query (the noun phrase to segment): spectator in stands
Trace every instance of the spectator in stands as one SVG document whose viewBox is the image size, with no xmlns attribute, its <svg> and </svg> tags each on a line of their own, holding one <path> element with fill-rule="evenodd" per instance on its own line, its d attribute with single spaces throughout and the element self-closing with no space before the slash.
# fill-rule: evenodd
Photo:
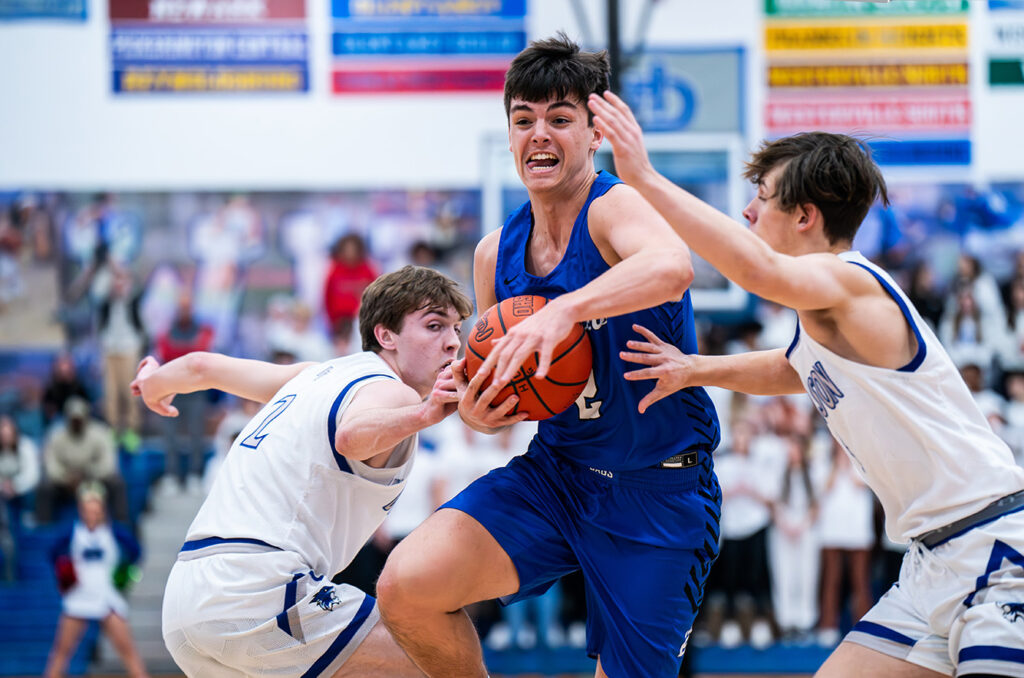
<svg viewBox="0 0 1024 678">
<path fill-rule="evenodd" d="M 276 328 L 273 336 L 268 336 L 268 343 L 271 353 L 284 352 L 294 356 L 294 362 L 324 362 L 335 357 L 331 344 L 323 332 L 314 325 L 312 310 L 303 302 L 294 300 L 287 311 L 286 321 Z"/>
<path fill-rule="evenodd" d="M 55 357 L 50 378 L 45 387 L 42 400 L 44 421 L 44 426 L 48 428 L 63 413 L 67 400 L 72 397 L 79 397 L 88 401 L 90 397 L 84 382 L 79 377 L 75 363 L 70 353 L 62 352 Z"/>
<path fill-rule="evenodd" d="M 38 521 L 43 524 L 52 522 L 60 503 L 73 503 L 79 485 L 85 481 L 98 481 L 104 485 L 110 498 L 113 515 L 116 520 L 127 523 L 129 519 L 125 483 L 119 472 L 116 447 L 113 433 L 109 426 L 91 417 L 88 402 L 78 397 L 71 397 L 65 405 L 65 419 L 52 429 L 44 447 L 43 462 L 45 474 L 38 490 L 36 512 Z"/>
<path fill-rule="evenodd" d="M 1024 366 L 1024 278 L 1012 281 L 1008 290 L 1009 296 L 1006 311 L 1006 330 L 1003 344 L 1000 351 L 1000 364 L 1005 369 L 1017 369 Z"/>
<path fill-rule="evenodd" d="M 364 289 L 378 276 L 378 272 L 368 256 L 365 242 L 359 234 L 351 233 L 339 239 L 333 246 L 331 252 L 332 260 L 325 284 L 324 293 L 324 306 L 332 337 L 350 328 L 357 318 L 361 297 Z"/>
<path fill-rule="evenodd" d="M 115 266 L 110 295 L 98 306 L 98 327 L 103 356 L 104 413 L 108 424 L 114 428 L 125 448 L 132 452 L 138 448 L 140 416 L 137 399 L 132 396 L 129 388 L 146 341 L 139 310 L 141 294 L 134 292 L 131 273 L 123 268 Z"/>
<path fill-rule="evenodd" d="M 771 616 L 771 590 L 768 567 L 767 537 L 771 520 L 771 481 L 775 471 L 775 451 L 769 446 L 777 439 L 763 436 L 756 444 L 754 426 L 747 419 L 740 419 L 733 423 L 730 448 L 716 452 L 716 470 L 722 490 L 721 548 L 719 558 L 712 570 L 713 589 L 707 604 L 711 637 L 727 647 L 734 647 L 744 640 L 759 648 L 767 646 L 773 638 L 769 623 Z"/>
<path fill-rule="evenodd" d="M 1012 274 L 1000 287 L 1002 300 L 1007 309 L 1012 305 L 1011 300 L 1013 292 L 1013 287 L 1018 283 L 1024 283 L 1024 249 L 1016 251 L 1014 255 L 1014 264 Z"/>
<path fill-rule="evenodd" d="M 781 479 L 781 487 L 773 503 L 773 525 L 769 534 L 769 550 L 773 603 L 776 619 L 785 640 L 803 642 L 811 639 L 810 632 L 818 618 L 819 542 L 816 527 L 819 505 L 819 490 L 811 466 L 809 436 L 801 433 L 789 433 L 785 438 L 787 446 L 787 463 Z"/>
<path fill-rule="evenodd" d="M 921 259 L 911 269 L 909 275 L 909 283 L 906 288 L 908 297 L 920 314 L 931 326 L 935 330 L 939 325 L 942 319 L 944 302 L 941 294 L 937 288 L 933 269 L 927 260 Z"/>
<path fill-rule="evenodd" d="M 40 462 L 38 450 L 34 442 L 26 436 L 21 435 L 14 419 L 10 415 L 0 415 L 0 548 L 4 561 L 3 577 L 9 581 L 14 579 L 16 559 L 15 541 L 13 535 L 14 526 L 20 521 L 29 494 L 37 488 L 40 478 Z"/>
<path fill-rule="evenodd" d="M 129 675 L 135 678 L 147 678 L 148 674 L 134 643 L 130 628 L 126 622 L 127 604 L 120 592 L 128 582 L 127 569 L 140 559 L 140 545 L 126 528 L 108 521 L 104 501 L 103 485 L 85 482 L 78 491 L 78 518 L 67 533 L 55 544 L 51 552 L 62 596 L 62 609 L 44 678 L 57 678 L 63 675 L 89 622 L 98 621 L 121 658 Z"/>
<path fill-rule="evenodd" d="M 959 362 L 960 368 L 960 373 L 979 408 L 997 435 L 1002 436 L 1002 430 L 1006 422 L 1005 410 L 1006 406 L 1005 399 L 992 389 L 988 384 L 987 371 L 990 367 L 990 363 L 968 354 Z"/>
<path fill-rule="evenodd" d="M 843 588 L 842 576 L 845 571 L 851 597 L 851 616 L 854 621 L 861 619 L 875 603 L 871 591 L 871 550 L 875 542 L 873 518 L 875 497 L 858 475 L 845 451 L 837 441 L 832 440 L 831 470 L 821 492 L 819 522 L 821 546 L 821 573 L 822 585 L 821 612 L 818 627 L 818 641 L 821 646 L 834 647 L 840 642 L 839 619 Z"/>
<path fill-rule="evenodd" d="M 961 297 L 961 293 L 968 292 L 975 303 L 982 323 L 991 324 L 994 320 L 1001 321 L 1003 314 L 1003 307 L 998 286 L 994 278 L 983 269 L 978 259 L 963 252 L 958 259 L 956 273 L 951 285 L 951 297 L 947 300 L 946 309 L 946 316 L 952 315 L 957 303 Z"/>
<path fill-rule="evenodd" d="M 165 491 L 173 487 L 175 477 L 181 490 L 190 487 L 200 492 L 204 457 L 206 450 L 205 420 L 207 396 L 203 391 L 180 395 L 175 401 L 179 416 L 164 418 L 166 467 L 162 487 Z M 192 296 L 186 292 L 179 296 L 175 316 L 168 331 L 158 338 L 156 345 L 157 357 L 162 364 L 194 351 L 210 351 L 213 339 L 213 328 L 193 316 Z M 186 458 L 183 464 L 181 456 L 184 451 Z"/>
<path fill-rule="evenodd" d="M 1024 370 L 1019 368 L 1006 372 L 1004 376 L 1005 389 L 1008 400 L 1005 410 L 1006 425 L 1002 436 L 1010 446 L 1018 465 L 1024 465 Z"/>
<path fill-rule="evenodd" d="M 18 223 L 12 218 L 14 210 L 0 209 L 0 312 L 11 302 L 24 295 L 25 287 L 20 271 L 20 262 L 23 237 Z"/>
</svg>

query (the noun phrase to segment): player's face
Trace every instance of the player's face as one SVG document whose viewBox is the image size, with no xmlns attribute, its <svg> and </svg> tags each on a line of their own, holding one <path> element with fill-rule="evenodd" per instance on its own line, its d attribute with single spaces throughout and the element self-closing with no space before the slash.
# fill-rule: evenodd
<svg viewBox="0 0 1024 678">
<path fill-rule="evenodd" d="M 509 127 L 510 149 L 513 155 L 517 171 L 526 188 L 532 192 L 545 192 L 572 185 L 582 178 L 589 178 L 594 172 L 592 156 L 601 143 L 602 135 L 596 128 L 588 124 L 588 114 L 584 103 L 571 100 L 549 100 L 530 102 L 520 99 L 513 99 L 510 106 Z"/>
<path fill-rule="evenodd" d="M 443 309 L 431 308 L 418 309 L 406 316 L 401 329 L 395 336 L 397 358 L 404 381 L 421 393 L 428 393 L 440 371 L 455 360 L 459 349 L 462 320 L 454 308 Z"/>
<path fill-rule="evenodd" d="M 751 231 L 760 237 L 776 251 L 786 253 L 791 250 L 792 238 L 799 215 L 799 211 L 787 212 L 780 208 L 775 194 L 776 180 L 784 168 L 780 166 L 774 168 L 762 177 L 755 196 L 743 211 L 743 215 L 749 222 Z"/>
</svg>

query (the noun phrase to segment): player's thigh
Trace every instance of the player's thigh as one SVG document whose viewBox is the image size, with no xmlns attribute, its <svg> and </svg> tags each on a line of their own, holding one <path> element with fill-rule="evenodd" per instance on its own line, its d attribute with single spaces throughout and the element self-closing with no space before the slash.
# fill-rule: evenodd
<svg viewBox="0 0 1024 678">
<path fill-rule="evenodd" d="M 862 678 L 866 676 L 885 676 L 889 678 L 934 678 L 945 675 L 852 642 L 843 642 L 829 657 L 815 675 L 815 678 Z"/>
<path fill-rule="evenodd" d="M 378 584 L 378 595 L 384 607 L 393 595 L 408 598 L 411 594 L 420 603 L 453 611 L 473 602 L 513 594 L 518 588 L 519 582 L 516 570 L 509 556 L 491 534 L 473 517 L 457 509 L 443 508 L 436 512 L 397 545 L 388 558 Z"/>
<path fill-rule="evenodd" d="M 391 678 L 412 678 L 424 676 L 397 644 L 390 633 L 382 623 L 378 622 L 352 655 L 345 662 L 341 669 L 334 674 L 334 678 L 359 678 L 365 676 L 387 676 Z"/>
</svg>

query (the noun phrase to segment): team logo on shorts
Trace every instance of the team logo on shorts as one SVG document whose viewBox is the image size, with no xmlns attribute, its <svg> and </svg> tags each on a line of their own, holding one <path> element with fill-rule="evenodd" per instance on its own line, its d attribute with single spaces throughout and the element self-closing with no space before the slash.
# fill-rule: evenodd
<svg viewBox="0 0 1024 678">
<path fill-rule="evenodd" d="M 340 601 L 337 597 L 333 586 L 324 586 L 314 595 L 310 603 L 318 606 L 322 609 L 329 612 L 340 605 Z"/>
<path fill-rule="evenodd" d="M 1003 612 L 1003 616 L 1011 622 L 1016 622 L 1024 619 L 1024 603 L 1004 603 L 999 606 Z"/>
</svg>

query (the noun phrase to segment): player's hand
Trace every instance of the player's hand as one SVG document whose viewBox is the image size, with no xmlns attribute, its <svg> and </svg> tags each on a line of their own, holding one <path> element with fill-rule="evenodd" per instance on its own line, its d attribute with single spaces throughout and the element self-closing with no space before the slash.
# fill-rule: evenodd
<svg viewBox="0 0 1024 678">
<path fill-rule="evenodd" d="M 509 415 L 520 399 L 514 394 L 506 398 L 495 406 L 492 402 L 502 389 L 501 385 L 493 382 L 481 392 L 482 386 L 490 373 L 486 368 L 486 361 L 470 381 L 465 368 L 465 359 L 452 364 L 452 374 L 460 396 L 458 408 L 461 417 L 466 424 L 475 430 L 482 432 L 489 432 L 525 420 L 528 415 L 524 413 Z"/>
<path fill-rule="evenodd" d="M 152 377 L 160 368 L 159 362 L 151 356 L 146 356 L 140 363 L 137 369 L 136 378 L 130 383 L 131 394 L 142 397 L 143 401 L 149 409 L 163 416 L 174 417 L 179 415 L 178 409 L 171 404 L 176 393 L 160 392 Z"/>
<path fill-rule="evenodd" d="M 481 368 L 480 373 L 487 373 L 493 370 L 495 382 L 500 388 L 509 383 L 526 360 L 535 353 L 538 355 L 536 377 L 540 379 L 545 377 L 550 367 L 555 347 L 571 332 L 574 322 L 564 311 L 557 298 L 546 304 L 537 312 L 510 328 L 502 338 L 496 341 L 490 353 Z"/>
<path fill-rule="evenodd" d="M 633 329 L 644 337 L 647 341 L 627 341 L 627 347 L 632 350 L 619 352 L 623 360 L 647 366 L 643 368 L 624 373 L 624 378 L 629 381 L 637 381 L 647 379 L 657 380 L 653 389 L 640 402 L 638 408 L 641 414 L 654 403 L 690 385 L 689 378 L 692 374 L 694 357 L 684 353 L 674 346 L 659 339 L 653 332 L 638 324 L 634 324 Z"/>
<path fill-rule="evenodd" d="M 628 184 L 636 185 L 647 175 L 654 172 L 644 144 L 642 129 L 629 107 L 619 96 L 607 90 L 602 97 L 592 93 L 588 99 L 588 105 L 594 116 L 594 124 L 611 143 L 615 164 L 616 174 Z"/>
<path fill-rule="evenodd" d="M 453 374 L 453 364 L 442 369 L 437 378 L 430 394 L 426 402 L 429 412 L 437 422 L 442 420 L 457 410 L 460 396 Z"/>
</svg>

